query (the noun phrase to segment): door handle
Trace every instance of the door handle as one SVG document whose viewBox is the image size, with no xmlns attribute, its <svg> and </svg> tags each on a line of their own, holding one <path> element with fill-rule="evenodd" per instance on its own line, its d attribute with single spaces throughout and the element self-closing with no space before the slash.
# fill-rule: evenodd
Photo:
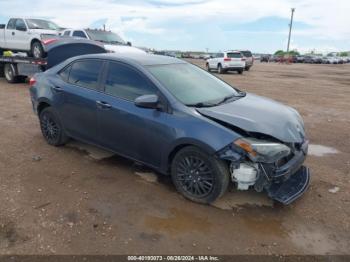
<svg viewBox="0 0 350 262">
<path fill-rule="evenodd" d="M 103 109 L 110 109 L 111 107 L 111 105 L 103 101 L 96 101 L 97 107 Z"/>
<path fill-rule="evenodd" d="M 62 92 L 63 91 L 61 87 L 56 86 L 52 86 L 51 88 L 54 92 L 59 93 L 57 92 Z"/>
<path fill-rule="evenodd" d="M 15 32 L 12 32 L 12 35 L 15 35 Z"/>
</svg>

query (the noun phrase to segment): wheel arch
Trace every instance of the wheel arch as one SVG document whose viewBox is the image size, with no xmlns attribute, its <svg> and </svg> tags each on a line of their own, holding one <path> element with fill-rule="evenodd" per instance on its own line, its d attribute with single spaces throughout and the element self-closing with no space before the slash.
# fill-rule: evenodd
<svg viewBox="0 0 350 262">
<path fill-rule="evenodd" d="M 30 43 L 30 48 L 31 48 L 34 42 L 37 42 L 42 43 L 40 42 L 42 41 L 37 38 L 33 38 Z"/>
<path fill-rule="evenodd" d="M 179 140 L 175 143 L 173 145 L 170 149 L 166 155 L 166 159 L 164 159 L 163 167 L 162 169 L 163 173 L 169 174 L 171 164 L 176 154 L 182 149 L 189 146 L 194 146 L 202 150 L 206 153 L 210 155 L 212 155 L 217 151 L 214 149 L 209 145 L 201 141 L 192 139 L 191 139 L 184 138 Z"/>
<path fill-rule="evenodd" d="M 39 101 L 37 108 L 37 112 L 39 116 L 40 114 L 45 108 L 50 107 L 51 107 L 51 103 L 45 99 L 46 100 L 43 100 Z"/>
</svg>

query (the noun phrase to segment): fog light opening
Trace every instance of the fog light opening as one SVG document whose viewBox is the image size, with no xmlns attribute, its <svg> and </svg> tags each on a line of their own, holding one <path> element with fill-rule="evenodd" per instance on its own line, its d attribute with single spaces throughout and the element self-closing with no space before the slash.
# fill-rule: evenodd
<svg viewBox="0 0 350 262">
<path fill-rule="evenodd" d="M 230 168 L 231 178 L 233 182 L 237 184 L 237 189 L 240 190 L 248 190 L 250 186 L 254 185 L 258 178 L 258 165 L 253 163 L 245 162 L 239 164 L 241 165 L 237 169 L 231 162 Z"/>
</svg>

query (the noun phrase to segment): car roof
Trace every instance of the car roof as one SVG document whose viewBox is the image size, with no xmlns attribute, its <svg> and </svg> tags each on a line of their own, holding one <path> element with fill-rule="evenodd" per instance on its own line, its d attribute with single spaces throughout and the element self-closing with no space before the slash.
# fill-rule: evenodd
<svg viewBox="0 0 350 262">
<path fill-rule="evenodd" d="M 85 55 L 77 57 L 75 59 L 89 58 L 106 59 L 110 60 L 121 61 L 131 63 L 135 63 L 143 66 L 154 65 L 178 64 L 188 64 L 185 61 L 172 57 L 160 55 L 136 53 L 119 54 L 115 53 L 106 53 L 102 54 L 97 54 Z"/>
</svg>

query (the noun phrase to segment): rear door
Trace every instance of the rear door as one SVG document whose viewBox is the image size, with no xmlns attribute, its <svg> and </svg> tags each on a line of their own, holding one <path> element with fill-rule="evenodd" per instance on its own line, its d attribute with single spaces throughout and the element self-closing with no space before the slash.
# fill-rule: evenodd
<svg viewBox="0 0 350 262">
<path fill-rule="evenodd" d="M 244 63 L 242 54 L 239 52 L 228 52 L 227 54 L 227 58 L 226 63 L 231 67 L 244 67 Z"/>
<path fill-rule="evenodd" d="M 62 71 L 60 73 L 62 80 L 55 84 L 53 92 L 58 94 L 64 97 L 64 102 L 59 107 L 59 114 L 67 133 L 71 136 L 88 142 L 97 143 L 97 107 L 96 102 L 101 94 L 100 89 L 100 77 L 104 64 L 104 60 L 92 59 L 82 59 L 74 62 Z"/>
</svg>

